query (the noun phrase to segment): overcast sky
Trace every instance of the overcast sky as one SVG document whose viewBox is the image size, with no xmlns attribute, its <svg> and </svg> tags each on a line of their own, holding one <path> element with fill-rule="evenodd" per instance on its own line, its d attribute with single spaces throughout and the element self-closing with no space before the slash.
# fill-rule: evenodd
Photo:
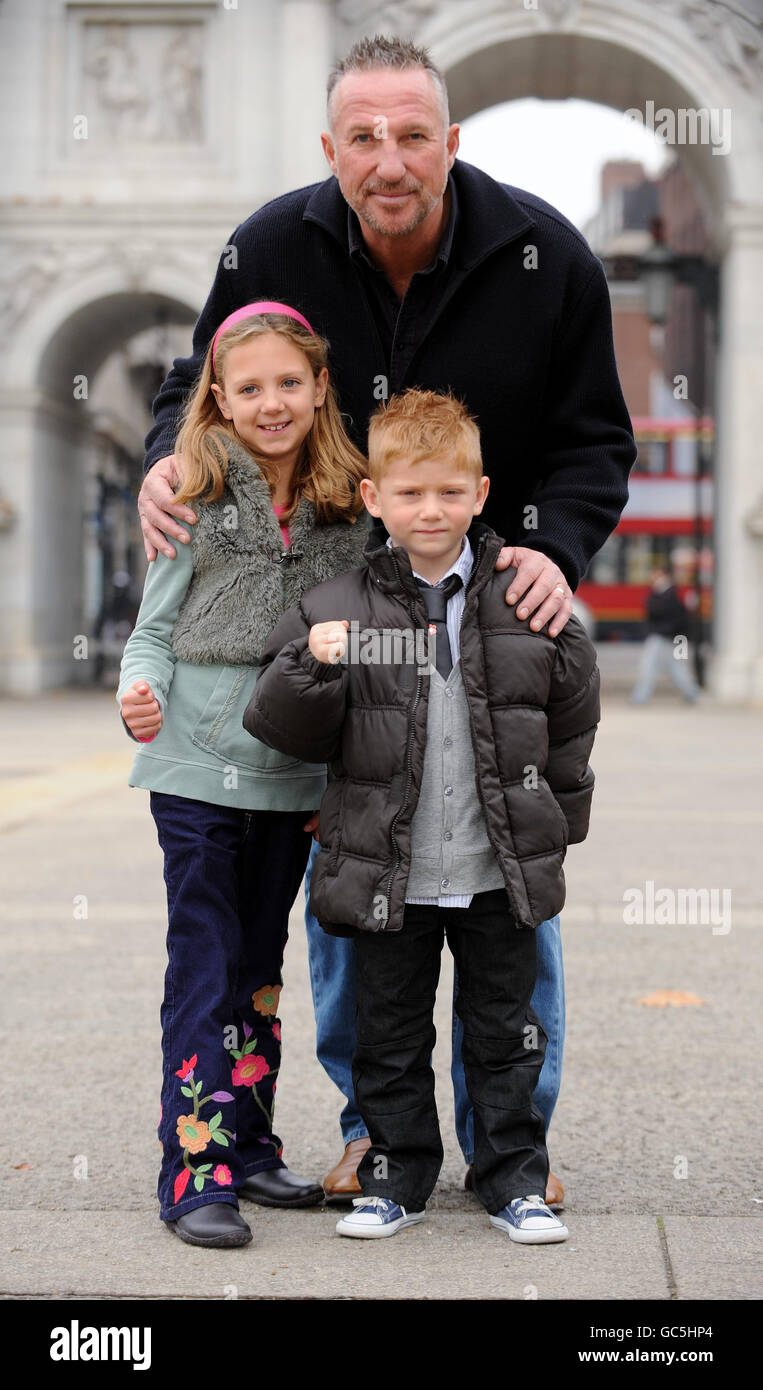
<svg viewBox="0 0 763 1390">
<path fill-rule="evenodd" d="M 648 131 L 612 108 L 578 100 L 552 101 L 529 98 L 502 104 L 468 118 L 462 125 L 459 157 L 482 168 L 491 176 L 534 193 L 553 204 L 580 228 L 599 206 L 599 170 L 608 159 L 630 158 L 640 161 L 651 176 L 666 165 L 666 148 Z"/>
</svg>

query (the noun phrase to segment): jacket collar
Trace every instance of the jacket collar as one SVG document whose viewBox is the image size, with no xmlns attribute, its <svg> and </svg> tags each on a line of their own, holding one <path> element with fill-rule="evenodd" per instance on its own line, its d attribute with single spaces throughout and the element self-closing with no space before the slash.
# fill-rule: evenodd
<svg viewBox="0 0 763 1390">
<path fill-rule="evenodd" d="M 382 521 L 376 518 L 370 528 L 364 550 L 364 556 L 372 579 L 383 591 L 400 595 L 401 591 L 424 608 L 421 592 L 414 577 L 408 554 L 404 547 L 387 545 L 388 533 Z M 506 541 L 476 516 L 466 533 L 474 555 L 472 574 L 466 587 L 467 595 L 484 587 L 493 572 L 496 558 Z"/>
<path fill-rule="evenodd" d="M 463 271 L 470 270 L 496 249 L 512 241 L 536 223 L 505 187 L 474 166 L 456 159 L 449 174 L 456 186 L 458 198 L 457 228 L 452 249 L 452 260 Z M 347 205 L 337 179 L 333 175 L 316 187 L 305 207 L 302 219 L 315 222 L 331 234 L 349 256 Z"/>
</svg>

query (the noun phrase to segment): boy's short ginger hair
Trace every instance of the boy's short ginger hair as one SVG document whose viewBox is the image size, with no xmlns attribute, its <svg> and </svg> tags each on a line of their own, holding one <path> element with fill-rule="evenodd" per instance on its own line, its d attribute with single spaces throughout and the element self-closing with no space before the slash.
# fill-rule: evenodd
<svg viewBox="0 0 763 1390">
<path fill-rule="evenodd" d="M 446 462 L 457 469 L 471 473 L 477 483 L 484 473 L 478 425 L 462 402 L 450 394 L 411 388 L 383 402 L 370 418 L 368 430 L 368 475 L 377 487 L 391 465 L 402 460 L 412 465 L 432 459 Z"/>
</svg>

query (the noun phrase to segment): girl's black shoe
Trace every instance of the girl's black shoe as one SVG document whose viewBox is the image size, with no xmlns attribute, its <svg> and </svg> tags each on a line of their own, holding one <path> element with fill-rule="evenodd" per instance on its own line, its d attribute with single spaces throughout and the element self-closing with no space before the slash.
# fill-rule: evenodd
<svg viewBox="0 0 763 1390">
<path fill-rule="evenodd" d="M 181 1239 L 190 1244 L 211 1247 L 237 1247 L 250 1243 L 253 1238 L 251 1229 L 232 1203 L 219 1201 L 202 1205 L 175 1220 L 164 1223 Z"/>
</svg>

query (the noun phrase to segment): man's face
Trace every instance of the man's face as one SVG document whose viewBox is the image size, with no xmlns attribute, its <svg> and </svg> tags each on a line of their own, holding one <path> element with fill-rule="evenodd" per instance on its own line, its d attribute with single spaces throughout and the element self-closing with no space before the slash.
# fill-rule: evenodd
<svg viewBox="0 0 763 1390">
<path fill-rule="evenodd" d="M 456 124 L 445 129 L 437 86 L 425 69 L 413 67 L 409 69 L 351 72 L 342 77 L 333 91 L 334 131 L 321 134 L 323 148 L 345 198 L 362 222 L 378 234 L 397 238 L 409 234 L 437 207 L 447 184 L 447 176 L 457 154 L 459 129 Z"/>
<path fill-rule="evenodd" d="M 446 558 L 460 549 L 460 543 L 475 515 L 482 511 L 489 487 L 489 477 L 483 476 L 478 482 L 472 473 L 457 468 L 445 461 L 430 458 L 413 464 L 402 458 L 391 463 L 377 488 L 370 478 L 363 479 L 360 484 L 361 494 L 369 513 L 381 518 L 394 543 L 402 546 L 412 555 L 434 561 Z"/>
</svg>

